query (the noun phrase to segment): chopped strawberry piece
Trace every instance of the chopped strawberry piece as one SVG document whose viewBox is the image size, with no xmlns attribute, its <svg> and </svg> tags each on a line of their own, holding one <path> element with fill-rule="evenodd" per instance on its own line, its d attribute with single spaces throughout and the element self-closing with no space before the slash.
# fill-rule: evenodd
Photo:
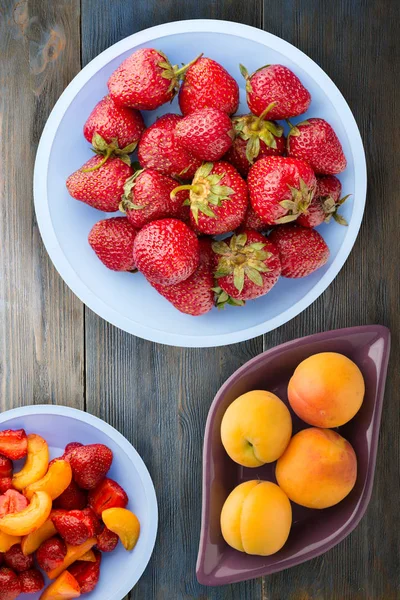
<svg viewBox="0 0 400 600">
<path fill-rule="evenodd" d="M 24 458 L 27 454 L 27 449 L 28 445 L 27 436 L 24 430 L 5 430 L 0 432 L 0 454 L 12 460 L 18 460 Z"/>
<path fill-rule="evenodd" d="M 53 507 L 68 510 L 81 510 L 87 507 L 87 493 L 79 488 L 73 479 L 68 487 L 54 502 Z"/>
<path fill-rule="evenodd" d="M 13 471 L 13 465 L 10 459 L 4 456 L 0 455 L 0 479 L 12 477 Z"/>
<path fill-rule="evenodd" d="M 0 569 L 0 596 L 1 600 L 15 600 L 20 595 L 21 591 L 21 586 L 18 577 L 14 571 L 8 568 L 4 567 Z"/>
<path fill-rule="evenodd" d="M 97 546 L 98 550 L 105 553 L 114 551 L 114 550 L 118 544 L 119 539 L 118 535 L 111 531 L 106 527 L 104 527 L 103 531 L 98 535 L 97 540 Z"/>
<path fill-rule="evenodd" d="M 4 558 L 7 566 L 17 572 L 23 572 L 28 570 L 32 568 L 34 563 L 33 555 L 25 556 L 22 551 L 20 544 L 16 544 L 9 549 L 5 554 Z"/>
<path fill-rule="evenodd" d="M 125 508 L 128 503 L 128 496 L 122 487 L 112 479 L 106 478 L 93 490 L 89 494 L 88 499 L 89 505 L 97 515 L 101 516 L 102 512 L 107 509 L 116 507 Z"/>
<path fill-rule="evenodd" d="M 70 463 L 72 468 L 74 480 L 81 488 L 89 490 L 94 488 L 103 480 L 110 468 L 112 463 L 113 457 L 112 451 L 106 446 L 102 444 L 94 444 L 81 447 L 75 450 L 70 458 Z"/>
<path fill-rule="evenodd" d="M 77 510 L 72 510 L 60 515 L 52 515 L 52 519 L 53 523 L 61 537 L 70 545 L 77 546 L 82 544 L 91 537 L 93 529 L 93 525 L 87 514 L 83 511 Z"/>
<path fill-rule="evenodd" d="M 23 511 L 28 505 L 28 500 L 21 494 L 17 491 L 12 489 L 8 489 L 4 494 L 0 496 L 0 519 L 8 514 L 17 513 Z"/>
<path fill-rule="evenodd" d="M 19 574 L 18 578 L 20 583 L 21 589 L 21 593 L 30 593 L 28 594 L 36 593 L 40 591 L 44 588 L 45 584 L 43 576 L 41 572 L 36 569 L 31 569 L 20 574 Z"/>
<path fill-rule="evenodd" d="M 73 575 L 78 582 L 80 586 L 82 594 L 88 593 L 94 590 L 99 580 L 100 575 L 101 553 L 98 551 L 94 550 L 96 561 L 95 563 L 90 563 L 78 561 L 69 568 L 69 572 Z"/>
<path fill-rule="evenodd" d="M 0 494 L 3 494 L 9 490 L 13 489 L 13 485 L 12 478 L 10 477 L 2 477 L 4 478 L 0 478 Z"/>
<path fill-rule="evenodd" d="M 62 564 L 67 553 L 67 548 L 64 541 L 57 537 L 52 537 L 41 544 L 39 548 L 36 552 L 36 559 L 39 566 L 43 571 L 48 572 L 59 567 Z"/>
<path fill-rule="evenodd" d="M 87 508 L 82 511 L 84 515 L 84 521 L 87 526 L 90 533 L 89 538 L 98 535 L 102 530 L 102 524 L 99 518 L 91 508 Z"/>
</svg>

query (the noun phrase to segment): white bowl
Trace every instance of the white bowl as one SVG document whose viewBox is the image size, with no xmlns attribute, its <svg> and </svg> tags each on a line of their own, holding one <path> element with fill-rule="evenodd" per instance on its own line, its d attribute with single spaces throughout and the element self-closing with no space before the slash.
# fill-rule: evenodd
<svg viewBox="0 0 400 600">
<path fill-rule="evenodd" d="M 45 438 L 49 445 L 52 459 L 61 456 L 65 447 L 69 442 L 76 441 L 86 444 L 101 443 L 106 445 L 113 451 L 114 457 L 109 476 L 121 484 L 127 492 L 129 499 L 128 507 L 137 515 L 141 525 L 141 532 L 137 544 L 132 552 L 127 552 L 119 542 L 115 552 L 103 554 L 100 580 L 95 590 L 87 595 L 88 600 L 122 600 L 137 583 L 150 559 L 156 539 L 158 520 L 157 501 L 153 484 L 144 462 L 134 448 L 117 430 L 98 418 L 78 410 L 61 406 L 42 405 L 23 407 L 4 412 L 0 416 L 0 430 L 24 428 L 27 433 L 36 433 Z M 21 595 L 21 599 L 38 600 L 41 593 Z"/>
<path fill-rule="evenodd" d="M 133 35 L 110 47 L 87 65 L 73 80 L 59 99 L 48 120 L 39 145 L 35 167 L 34 188 L 36 215 L 44 243 L 57 270 L 76 295 L 97 314 L 123 330 L 149 340 L 177 346 L 198 347 L 218 346 L 242 341 L 270 331 L 296 316 L 313 302 L 330 284 L 345 262 L 355 241 L 363 215 L 366 192 L 366 163 L 361 137 L 350 108 L 333 82 L 312 60 L 295 47 L 273 35 L 245 25 L 215 20 L 194 20 L 171 23 L 151 28 Z M 269 294 L 247 304 L 244 308 L 229 307 L 224 311 L 214 310 L 201 317 L 192 317 L 180 313 L 154 290 L 140 274 L 114 273 L 103 266 L 89 246 L 86 238 L 93 224 L 106 215 L 70 197 L 64 185 L 68 175 L 80 167 L 92 154 L 82 134 L 83 125 L 96 102 L 107 94 L 107 78 L 127 56 L 139 47 L 155 47 L 164 51 L 173 63 L 187 62 L 201 52 L 220 62 L 236 79 L 241 87 L 241 111 L 247 112 L 244 89 L 244 81 L 239 72 L 239 61 L 251 72 L 266 63 L 281 63 L 292 69 L 312 94 L 312 104 L 306 116 L 320 116 L 330 122 L 341 140 L 348 163 L 346 171 L 340 176 L 343 186 L 343 193 L 352 195 L 342 207 L 342 213 L 349 223 L 348 228 L 332 223 L 319 228 L 331 251 L 330 259 L 324 267 L 306 278 L 298 280 L 281 279 Z M 161 114 L 179 111 L 177 100 L 152 113 L 143 113 L 148 124 Z"/>
</svg>

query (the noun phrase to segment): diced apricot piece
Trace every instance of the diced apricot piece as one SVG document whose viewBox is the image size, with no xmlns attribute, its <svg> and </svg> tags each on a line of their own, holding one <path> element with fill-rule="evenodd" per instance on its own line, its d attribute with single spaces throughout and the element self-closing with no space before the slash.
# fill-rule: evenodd
<svg viewBox="0 0 400 600">
<path fill-rule="evenodd" d="M 67 571 L 64 571 L 40 596 L 40 600 L 71 600 L 80 597 L 81 593 L 79 584 L 73 575 Z"/>
<path fill-rule="evenodd" d="M 96 562 L 96 557 L 93 551 L 94 550 L 90 550 L 87 552 L 82 556 L 81 556 L 79 560 L 85 562 Z"/>
<path fill-rule="evenodd" d="M 63 564 L 49 572 L 46 573 L 51 580 L 55 579 L 72 564 L 83 556 L 95 545 L 97 540 L 94 536 L 93 538 L 90 538 L 82 544 L 78 546 L 72 546 L 67 543 L 67 553 L 64 560 Z"/>
<path fill-rule="evenodd" d="M 121 508 L 111 508 L 102 512 L 102 519 L 107 528 L 111 531 L 117 534 L 125 549 L 129 551 L 133 550 L 138 540 L 140 533 L 140 522 L 134 513 L 127 509 Z"/>
<path fill-rule="evenodd" d="M 72 470 L 68 461 L 62 460 L 55 460 L 49 468 L 47 474 L 40 480 L 26 487 L 23 494 L 30 500 L 34 492 L 41 491 L 46 491 L 54 501 L 65 491 L 72 481 Z"/>
<path fill-rule="evenodd" d="M 20 536 L 28 535 L 41 527 L 49 517 L 52 506 L 52 501 L 50 496 L 45 492 L 40 491 L 34 494 L 30 503 L 27 508 L 18 513 L 8 514 L 0 519 L 0 531 L 9 535 Z"/>
<path fill-rule="evenodd" d="M 22 540 L 21 544 L 22 550 L 25 555 L 29 555 L 35 552 L 41 545 L 41 544 L 57 534 L 57 531 L 52 521 L 51 516 L 52 512 L 50 516 L 40 528 L 26 536 Z"/>
<path fill-rule="evenodd" d="M 21 537 L 9 535 L 0 531 L 0 552 L 3 553 L 7 552 L 13 545 L 18 544 L 21 542 Z"/>
<path fill-rule="evenodd" d="M 49 460 L 49 455 L 48 444 L 41 436 L 34 434 L 30 434 L 28 437 L 28 455 L 24 466 L 20 472 L 13 475 L 13 484 L 16 489 L 20 491 L 43 478 L 47 472 Z"/>
</svg>

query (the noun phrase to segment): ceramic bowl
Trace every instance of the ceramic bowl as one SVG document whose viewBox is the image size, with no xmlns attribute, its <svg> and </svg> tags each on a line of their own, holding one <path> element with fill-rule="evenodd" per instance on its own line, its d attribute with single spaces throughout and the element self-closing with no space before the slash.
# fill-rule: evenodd
<svg viewBox="0 0 400 600">
<path fill-rule="evenodd" d="M 342 267 L 355 241 L 363 215 L 366 191 L 366 168 L 363 146 L 356 123 L 348 105 L 335 85 L 321 68 L 298 49 L 281 39 L 258 29 L 236 23 L 213 20 L 194 20 L 166 24 L 139 32 L 110 47 L 87 65 L 73 80 L 59 99 L 48 120 L 39 145 L 35 168 L 34 191 L 37 220 L 47 250 L 57 270 L 75 294 L 90 308 L 106 320 L 126 331 L 149 340 L 177 346 L 200 347 L 218 346 L 246 340 L 274 329 L 297 315 L 313 302 L 329 285 Z M 252 72 L 264 64 L 281 63 L 293 70 L 313 95 L 309 111 L 301 119 L 317 115 L 331 122 L 340 139 L 349 165 L 340 176 L 343 186 L 343 193 L 351 195 L 341 209 L 349 224 L 347 228 L 333 223 L 319 227 L 332 253 L 326 265 L 308 277 L 298 280 L 281 279 L 268 295 L 249 303 L 243 308 L 228 307 L 224 312 L 215 310 L 196 318 L 180 313 L 162 297 L 139 275 L 111 272 L 99 261 L 87 242 L 88 234 L 94 223 L 108 216 L 70 197 L 64 185 L 67 177 L 93 155 L 82 133 L 84 123 L 94 106 L 107 92 L 107 79 L 120 63 L 135 50 L 142 47 L 155 47 L 165 52 L 173 63 L 187 62 L 202 52 L 218 61 L 235 77 L 241 88 L 241 104 L 238 112 L 248 112 L 245 100 L 244 81 L 240 74 L 239 63 L 243 63 Z M 151 113 L 143 113 L 148 125 L 165 112 L 180 112 L 176 98 L 172 105 L 168 104 Z"/>
<path fill-rule="evenodd" d="M 385 382 L 390 349 L 390 332 L 384 326 L 372 325 L 326 332 L 295 340 L 276 347 L 256 357 L 245 364 L 230 377 L 217 394 L 210 409 L 206 426 L 203 459 L 203 502 L 201 536 L 197 567 L 197 578 L 203 585 L 223 585 L 270 574 L 294 566 L 322 554 L 344 539 L 356 526 L 366 510 L 372 490 Z M 287 544 L 277 553 L 268 557 L 250 556 L 230 548 L 222 538 L 220 523 L 220 513 L 225 500 L 234 487 L 244 481 L 258 478 L 276 482 L 274 477 L 275 463 L 254 469 L 243 468 L 232 461 L 223 448 L 220 435 L 220 428 L 223 415 L 230 404 L 241 394 L 256 389 L 265 389 L 278 395 L 288 406 L 287 387 L 289 380 L 298 364 L 310 355 L 327 351 L 339 352 L 347 356 L 359 366 L 365 379 L 366 391 L 362 408 L 349 423 L 337 429 L 352 445 L 357 455 L 358 465 L 357 481 L 351 493 L 339 504 L 325 510 L 310 510 L 292 503 L 293 523 Z M 292 410 L 293 433 L 310 426 L 296 418 Z"/>
<path fill-rule="evenodd" d="M 45 438 L 49 445 L 51 458 L 61 456 L 65 447 L 69 442 L 76 441 L 86 444 L 101 443 L 106 445 L 113 451 L 114 457 L 109 476 L 119 482 L 125 489 L 129 497 L 128 507 L 137 515 L 141 525 L 141 533 L 136 546 L 130 554 L 119 544 L 114 552 L 102 555 L 101 578 L 95 590 L 87 595 L 88 600 L 122 600 L 134 586 L 142 574 L 151 556 L 156 538 L 158 519 L 157 501 L 153 484 L 144 462 L 130 443 L 115 429 L 103 421 L 91 415 L 78 410 L 61 406 L 28 406 L 4 412 L 0 416 L 0 429 L 25 429 L 27 433 L 36 433 Z M 21 599 L 38 600 L 41 593 L 21 595 Z"/>
</svg>

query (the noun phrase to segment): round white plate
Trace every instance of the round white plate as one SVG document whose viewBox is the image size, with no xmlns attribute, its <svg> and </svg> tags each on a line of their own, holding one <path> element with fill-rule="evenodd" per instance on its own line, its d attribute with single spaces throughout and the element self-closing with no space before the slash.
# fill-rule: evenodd
<svg viewBox="0 0 400 600">
<path fill-rule="evenodd" d="M 62 406 L 40 405 L 23 407 L 7 411 L 0 415 L 0 430 L 24 428 L 27 433 L 35 433 L 41 435 L 49 444 L 51 459 L 62 455 L 65 447 L 69 442 L 76 441 L 85 444 L 101 443 L 107 445 L 112 451 L 114 456 L 109 476 L 120 484 L 128 494 L 129 500 L 128 508 L 136 514 L 141 524 L 141 532 L 137 544 L 132 552 L 127 552 L 119 542 L 115 552 L 103 554 L 100 580 L 95 590 L 88 595 L 88 600 L 122 600 L 137 583 L 149 561 L 155 544 L 158 522 L 158 512 L 156 495 L 152 481 L 144 462 L 130 443 L 115 429 L 100 419 L 82 411 Z M 21 599 L 38 600 L 41 593 L 22 595 Z"/>
<path fill-rule="evenodd" d="M 149 340 L 177 346 L 202 347 L 218 346 L 246 340 L 274 329 L 297 315 L 307 307 L 327 288 L 344 264 L 356 239 L 363 215 L 366 193 L 366 167 L 364 151 L 358 128 L 348 105 L 335 85 L 319 66 L 299 50 L 276 36 L 245 25 L 215 20 L 195 20 L 171 23 L 144 30 L 125 39 L 109 48 L 92 61 L 73 79 L 56 104 L 45 127 L 39 146 L 35 166 L 34 191 L 37 220 L 47 250 L 58 272 L 76 295 L 97 314 L 123 330 Z M 308 116 L 322 117 L 331 123 L 340 138 L 348 163 L 346 171 L 340 175 L 344 194 L 352 194 L 340 211 L 350 224 L 347 228 L 332 222 L 319 228 L 331 251 L 330 259 L 324 267 L 306 278 L 298 280 L 281 279 L 271 292 L 241 308 L 229 307 L 224 311 L 214 310 L 201 317 L 192 317 L 180 313 L 154 290 L 140 274 L 116 273 L 109 270 L 99 261 L 87 242 L 87 236 L 93 224 L 107 215 L 71 198 L 64 185 L 68 175 L 80 167 L 92 154 L 82 132 L 83 125 L 95 104 L 107 93 L 107 79 L 119 64 L 139 47 L 154 47 L 165 52 L 173 63 L 187 62 L 201 52 L 221 63 L 237 80 L 241 88 L 241 112 L 248 112 L 245 101 L 244 81 L 239 72 L 239 61 L 251 72 L 264 64 L 279 63 L 286 65 L 296 73 L 312 95 L 310 110 L 300 120 Z M 160 110 L 143 114 L 148 124 L 161 114 L 179 111 L 176 98 L 172 105 L 164 105 Z"/>
</svg>

